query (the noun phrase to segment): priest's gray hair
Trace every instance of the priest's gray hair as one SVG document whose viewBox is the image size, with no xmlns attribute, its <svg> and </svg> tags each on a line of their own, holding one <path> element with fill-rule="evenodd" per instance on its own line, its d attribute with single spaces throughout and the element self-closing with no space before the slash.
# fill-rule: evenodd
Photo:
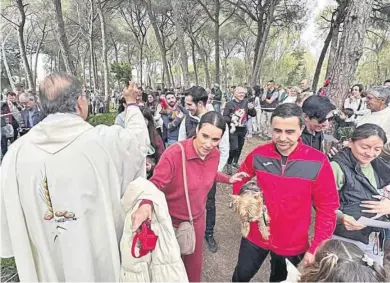
<svg viewBox="0 0 390 283">
<path fill-rule="evenodd" d="M 371 88 L 366 92 L 373 95 L 378 98 L 382 98 L 385 100 L 385 104 L 388 105 L 389 105 L 390 101 L 390 87 L 388 86 L 375 86 Z"/>
<path fill-rule="evenodd" d="M 43 110 L 46 115 L 58 113 L 76 113 L 77 98 L 83 94 L 82 84 L 75 76 L 62 72 L 57 72 L 49 75 L 44 79 L 40 85 L 39 90 L 39 94 L 41 105 Z"/>
</svg>

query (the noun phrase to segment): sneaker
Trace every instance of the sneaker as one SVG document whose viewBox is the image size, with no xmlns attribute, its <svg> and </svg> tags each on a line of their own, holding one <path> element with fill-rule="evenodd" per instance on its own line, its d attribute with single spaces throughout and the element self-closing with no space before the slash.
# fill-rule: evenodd
<svg viewBox="0 0 390 283">
<path fill-rule="evenodd" d="M 231 164 L 227 164 L 227 166 L 226 170 L 228 175 L 232 175 L 232 165 Z"/>
<path fill-rule="evenodd" d="M 216 253 L 217 251 L 217 244 L 213 236 L 214 235 L 205 235 L 205 239 L 207 243 L 209 251 L 213 253 Z"/>
<path fill-rule="evenodd" d="M 241 166 L 239 164 L 235 163 L 233 163 L 232 166 L 233 168 L 237 169 Z"/>
</svg>

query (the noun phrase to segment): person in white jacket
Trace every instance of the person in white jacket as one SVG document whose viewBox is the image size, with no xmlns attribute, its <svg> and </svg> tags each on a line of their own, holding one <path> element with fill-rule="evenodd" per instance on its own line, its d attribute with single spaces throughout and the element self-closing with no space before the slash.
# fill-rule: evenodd
<svg viewBox="0 0 390 283">
<path fill-rule="evenodd" d="M 183 120 L 180 126 L 179 131 L 178 142 L 195 136 L 197 127 L 200 120 L 203 115 L 208 112 L 207 107 L 208 96 L 207 91 L 202 87 L 196 86 L 189 89 L 185 94 L 185 105 L 189 112 Z M 214 238 L 214 228 L 216 220 L 216 207 L 215 203 L 216 187 L 216 183 L 214 183 L 208 195 L 206 206 L 207 213 L 206 216 L 206 224 L 205 239 L 208 245 L 209 250 L 214 253 L 217 251 L 217 244 Z M 220 159 L 218 167 L 218 171 L 221 172 L 226 164 L 229 156 L 229 131 L 225 131 L 219 145 L 220 155 Z"/>
<path fill-rule="evenodd" d="M 344 103 L 344 109 L 348 109 L 346 108 L 352 109 L 354 113 L 351 117 L 346 120 L 346 122 L 353 122 L 358 125 L 360 119 L 367 113 L 371 111 L 366 107 L 366 100 L 365 98 L 361 96 L 363 91 L 363 87 L 361 84 L 357 84 L 352 87 L 352 91 L 351 96 L 346 99 Z"/>
<path fill-rule="evenodd" d="M 15 257 L 20 281 L 43 281 L 48 282 L 77 281 L 92 282 L 103 281 L 118 282 L 120 277 L 120 263 L 119 244 L 124 226 L 125 214 L 120 204 L 121 198 L 128 184 L 136 178 L 146 176 L 145 166 L 147 150 L 149 146 L 149 137 L 142 113 L 135 104 L 138 91 L 134 83 L 124 90 L 124 96 L 128 105 L 127 109 L 125 128 L 118 126 L 100 126 L 94 127 L 85 121 L 88 113 L 88 99 L 80 81 L 74 76 L 64 73 L 55 73 L 46 77 L 40 86 L 40 98 L 43 110 L 48 116 L 12 145 L 4 158 L 1 170 L 1 245 L 0 256 L 4 258 Z"/>
</svg>

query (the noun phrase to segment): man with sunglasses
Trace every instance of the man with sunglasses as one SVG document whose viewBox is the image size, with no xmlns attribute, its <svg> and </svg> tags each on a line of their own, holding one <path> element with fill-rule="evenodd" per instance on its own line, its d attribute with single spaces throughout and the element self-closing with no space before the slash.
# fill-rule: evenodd
<svg viewBox="0 0 390 283">
<path fill-rule="evenodd" d="M 304 113 L 305 129 L 303 130 L 301 138 L 303 143 L 312 147 L 320 151 L 323 151 L 324 131 L 329 128 L 330 123 L 334 117 L 334 111 L 336 108 L 330 101 L 328 98 L 320 96 L 311 96 L 305 100 L 302 106 L 302 109 Z"/>
</svg>

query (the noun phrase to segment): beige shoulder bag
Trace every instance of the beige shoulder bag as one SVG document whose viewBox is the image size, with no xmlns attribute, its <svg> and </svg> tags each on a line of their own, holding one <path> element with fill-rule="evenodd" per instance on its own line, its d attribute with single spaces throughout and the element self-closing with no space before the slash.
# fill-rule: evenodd
<svg viewBox="0 0 390 283">
<path fill-rule="evenodd" d="M 195 232 L 193 224 L 193 219 L 190 205 L 188 189 L 187 183 L 186 168 L 186 163 L 185 152 L 182 144 L 178 142 L 177 144 L 180 146 L 182 155 L 182 168 L 183 174 L 184 188 L 186 199 L 189 215 L 189 221 L 185 221 L 181 223 L 175 230 L 176 237 L 179 245 L 180 249 L 182 255 L 188 255 L 193 253 L 195 249 L 196 241 Z"/>
</svg>

